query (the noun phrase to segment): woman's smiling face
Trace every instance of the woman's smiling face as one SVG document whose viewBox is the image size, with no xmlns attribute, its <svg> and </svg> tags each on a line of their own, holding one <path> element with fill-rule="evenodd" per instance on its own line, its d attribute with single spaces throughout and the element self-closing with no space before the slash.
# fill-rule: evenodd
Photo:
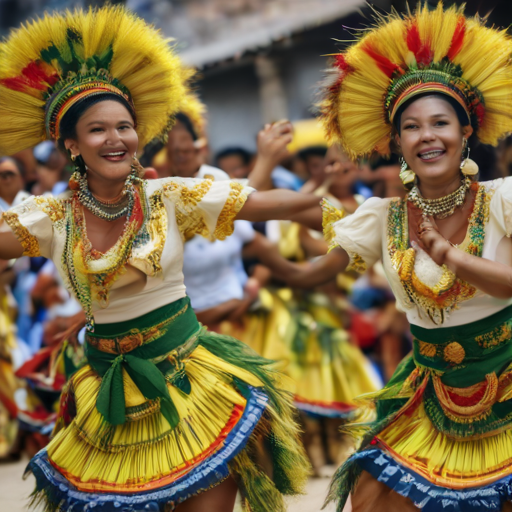
<svg viewBox="0 0 512 512">
<path fill-rule="evenodd" d="M 403 157 L 422 183 L 433 185 L 439 184 L 440 186 L 453 180 L 460 172 L 460 168 L 463 145 L 463 138 L 467 139 L 474 129 L 469 125 L 462 127 L 454 108 L 450 103 L 438 95 L 422 96 L 412 103 L 403 111 L 400 121 L 400 134 L 397 138 L 397 142 L 401 148 Z"/>
<path fill-rule="evenodd" d="M 130 174 L 133 157 L 137 150 L 138 140 L 134 120 L 127 108 L 118 102 L 106 100 L 95 104 L 85 111 L 76 124 L 76 140 L 68 138 L 65 142 L 66 148 L 70 150 L 73 155 L 81 155 L 88 168 L 88 172 L 96 175 L 104 180 L 119 181 L 124 180 Z"/>
</svg>

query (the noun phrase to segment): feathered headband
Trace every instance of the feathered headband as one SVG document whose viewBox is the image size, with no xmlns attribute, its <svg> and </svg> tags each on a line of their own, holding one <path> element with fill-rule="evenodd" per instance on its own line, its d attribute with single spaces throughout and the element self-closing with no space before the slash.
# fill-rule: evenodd
<svg viewBox="0 0 512 512">
<path fill-rule="evenodd" d="M 328 137 L 333 142 L 340 142 L 352 158 L 378 153 L 389 155 L 393 121 L 400 106 L 413 97 L 430 92 L 448 95 L 462 106 L 482 143 L 496 145 L 499 139 L 512 130 L 512 40 L 505 32 L 486 27 L 480 18 L 465 18 L 462 8 L 452 7 L 446 10 L 440 2 L 435 11 L 419 5 L 415 13 L 402 16 L 395 13 L 379 20 L 377 27 L 368 31 L 345 52 L 336 55 L 332 71 L 333 79 L 325 89 L 321 109 Z"/>
<path fill-rule="evenodd" d="M 179 110 L 181 101 L 188 90 L 187 85 L 191 72 L 183 67 L 179 58 L 159 32 L 121 6 L 110 6 L 101 9 L 79 10 L 62 14 L 46 15 L 12 32 L 0 46 L 0 154 L 10 154 L 35 145 L 47 138 L 58 139 L 60 121 L 72 105 L 88 96 L 108 93 L 122 96 L 135 109 L 140 146 L 165 132 L 173 115 Z"/>
</svg>

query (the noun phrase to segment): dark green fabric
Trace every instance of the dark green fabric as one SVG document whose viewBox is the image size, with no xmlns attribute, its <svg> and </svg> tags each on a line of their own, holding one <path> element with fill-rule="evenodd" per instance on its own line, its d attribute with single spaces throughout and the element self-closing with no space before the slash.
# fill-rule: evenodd
<svg viewBox="0 0 512 512">
<path fill-rule="evenodd" d="M 445 385 L 456 387 L 467 387 L 483 381 L 486 375 L 494 372 L 499 376 L 512 359 L 512 343 L 510 339 L 490 347 L 483 347 L 476 341 L 477 337 L 490 332 L 497 327 L 510 321 L 512 317 L 512 305 L 495 314 L 481 320 L 460 326 L 444 328 L 427 329 L 412 325 L 410 330 L 414 336 L 414 360 L 420 365 L 444 372 L 441 379 Z M 464 360 L 456 366 L 443 358 L 443 348 L 453 342 L 457 342 L 464 348 L 465 354 Z M 431 358 L 420 353 L 420 341 L 425 342 L 438 346 L 438 353 Z"/>
<path fill-rule="evenodd" d="M 128 353 L 119 355 L 103 352 L 86 342 L 86 353 L 89 364 L 103 378 L 97 398 L 97 408 L 107 422 L 113 425 L 120 425 L 126 421 L 124 389 L 122 373 L 123 367 L 145 398 L 152 400 L 160 399 L 161 412 L 173 429 L 177 426 L 180 418 L 167 389 L 165 374 L 174 368 L 167 359 L 158 364 L 149 361 L 164 355 L 177 348 L 200 330 L 200 326 L 190 305 L 187 297 L 131 321 L 105 325 L 97 325 L 94 334 L 88 334 L 88 337 L 115 338 L 128 334 L 135 329 L 142 330 L 158 324 L 171 317 L 188 304 L 188 309 L 182 314 L 176 317 L 164 331 L 164 335 L 155 341 L 140 346 Z M 181 376 L 182 386 L 190 393 L 190 385 L 188 378 Z"/>
</svg>

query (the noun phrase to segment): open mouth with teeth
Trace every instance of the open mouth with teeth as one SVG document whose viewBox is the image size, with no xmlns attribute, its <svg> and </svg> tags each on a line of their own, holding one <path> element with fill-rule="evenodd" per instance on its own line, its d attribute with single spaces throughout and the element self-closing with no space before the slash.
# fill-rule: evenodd
<svg viewBox="0 0 512 512">
<path fill-rule="evenodd" d="M 418 155 L 421 160 L 425 162 L 431 162 L 439 160 L 446 152 L 445 150 L 440 149 L 436 149 L 434 150 L 430 150 L 419 153 Z"/>
<path fill-rule="evenodd" d="M 127 153 L 126 151 L 114 151 L 116 152 L 112 152 L 102 155 L 102 157 L 110 161 L 120 161 L 124 159 Z"/>
</svg>

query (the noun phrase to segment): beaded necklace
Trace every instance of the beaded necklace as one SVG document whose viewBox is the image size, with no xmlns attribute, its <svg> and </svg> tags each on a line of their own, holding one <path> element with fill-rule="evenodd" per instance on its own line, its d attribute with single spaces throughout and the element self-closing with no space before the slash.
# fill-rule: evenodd
<svg viewBox="0 0 512 512">
<path fill-rule="evenodd" d="M 461 185 L 453 192 L 446 196 L 434 199 L 427 199 L 422 196 L 417 186 L 414 186 L 407 197 L 408 201 L 412 202 L 416 207 L 420 209 L 425 216 L 441 219 L 445 219 L 454 213 L 457 208 L 463 206 L 465 201 L 467 191 L 470 187 L 472 183 L 470 177 L 462 180 Z"/>
<path fill-rule="evenodd" d="M 83 307 L 86 317 L 86 330 L 94 332 L 94 322 L 92 308 L 93 301 L 97 301 L 103 308 L 107 307 L 109 302 L 109 291 L 114 282 L 125 272 L 125 268 L 133 247 L 139 237 L 143 239 L 147 238 L 144 227 L 146 223 L 147 213 L 147 208 L 144 185 L 133 186 L 133 202 L 131 207 L 128 211 L 122 234 L 113 247 L 103 253 L 94 249 L 88 239 L 85 218 L 83 214 L 83 206 L 76 191 L 66 205 L 66 241 L 63 256 L 63 265 L 67 270 L 70 283 L 75 295 Z"/>
<path fill-rule="evenodd" d="M 398 199 L 391 201 L 388 212 L 388 223 L 387 227 L 388 241 L 388 251 L 393 267 L 397 272 L 409 301 L 410 306 L 416 305 L 420 311 L 424 311 L 435 325 L 441 325 L 449 313 L 458 307 L 459 303 L 474 297 L 476 290 L 472 285 L 458 278 L 444 264 L 441 268 L 436 266 L 440 276 L 435 285 L 427 284 L 420 279 L 415 269 L 415 264 L 418 256 L 416 251 L 409 246 L 409 231 L 407 207 L 407 199 L 402 200 Z M 482 256 L 486 225 L 489 217 L 489 203 L 493 194 L 493 190 L 488 190 L 480 184 L 475 184 L 475 200 L 472 213 L 470 217 L 466 239 L 459 248 L 470 254 L 478 257 Z"/>
</svg>

